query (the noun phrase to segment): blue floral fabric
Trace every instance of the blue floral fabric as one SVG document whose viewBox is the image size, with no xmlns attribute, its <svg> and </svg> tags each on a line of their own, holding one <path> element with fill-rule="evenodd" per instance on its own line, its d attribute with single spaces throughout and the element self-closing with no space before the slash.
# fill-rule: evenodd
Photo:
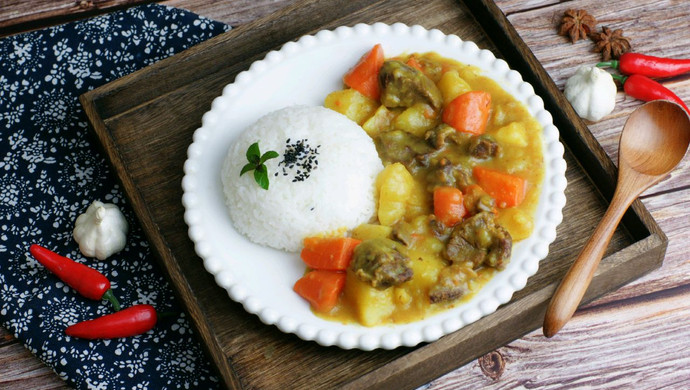
<svg viewBox="0 0 690 390">
<path fill-rule="evenodd" d="M 0 323 L 14 334 L 25 346 L 72 386 L 87 389 L 142 389 L 217 388 L 219 383 L 172 291 L 154 260 L 144 235 L 90 132 L 85 114 L 78 100 L 80 94 L 160 60 L 227 30 L 226 26 L 183 10 L 157 5 L 145 5 L 64 25 L 0 39 Z M 66 336 L 64 330 L 69 325 L 111 313 L 113 307 L 105 301 L 93 301 L 82 297 L 39 264 L 28 252 L 33 242 L 99 270 L 110 279 L 113 291 L 124 307 L 149 303 L 160 311 L 181 313 L 168 320 L 162 320 L 153 330 L 135 337 L 90 341 Z M 104 261 L 83 257 L 71 235 L 75 219 L 95 200 L 117 204 L 131 225 L 126 249 Z"/>
</svg>

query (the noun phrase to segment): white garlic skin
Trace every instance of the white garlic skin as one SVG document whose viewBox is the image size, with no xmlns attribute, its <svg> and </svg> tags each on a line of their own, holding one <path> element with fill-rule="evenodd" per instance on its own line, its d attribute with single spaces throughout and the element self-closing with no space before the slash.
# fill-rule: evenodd
<svg viewBox="0 0 690 390">
<path fill-rule="evenodd" d="M 613 111 L 615 107 L 616 101 L 617 88 L 611 74 L 597 67 L 583 66 L 577 69 L 576 73 L 567 80 L 564 91 L 565 96 L 580 117 L 593 121 L 598 121 Z"/>
<path fill-rule="evenodd" d="M 79 249 L 84 256 L 91 257 L 95 257 L 100 260 L 104 260 L 108 257 L 122 250 L 126 244 L 126 238 L 128 230 L 128 224 L 125 217 L 116 205 L 112 204 L 105 204 L 99 201 L 94 201 L 83 214 L 79 215 L 75 222 L 73 233 L 74 240 L 79 244 Z"/>
</svg>

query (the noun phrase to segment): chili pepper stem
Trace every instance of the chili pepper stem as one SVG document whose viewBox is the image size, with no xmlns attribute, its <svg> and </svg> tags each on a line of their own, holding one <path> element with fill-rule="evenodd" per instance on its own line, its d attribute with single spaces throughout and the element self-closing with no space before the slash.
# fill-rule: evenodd
<svg viewBox="0 0 690 390">
<path fill-rule="evenodd" d="M 628 77 L 620 75 L 614 74 L 612 74 L 611 77 L 618 81 L 622 84 L 624 84 L 626 81 Z"/>
<path fill-rule="evenodd" d="M 113 293 L 111 289 L 109 289 L 103 294 L 102 298 L 108 301 L 112 304 L 115 311 L 119 311 L 121 308 L 121 306 L 119 302 Z"/>
<path fill-rule="evenodd" d="M 616 69 L 620 68 L 619 67 L 619 61 L 617 60 L 610 60 L 612 61 L 601 62 L 597 64 L 596 63 L 596 67 L 600 67 L 601 68 L 606 67 L 610 67 Z"/>
</svg>

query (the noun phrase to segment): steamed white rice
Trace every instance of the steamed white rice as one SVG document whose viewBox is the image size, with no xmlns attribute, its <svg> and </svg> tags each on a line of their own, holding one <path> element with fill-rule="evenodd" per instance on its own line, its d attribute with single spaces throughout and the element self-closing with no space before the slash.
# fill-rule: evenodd
<svg viewBox="0 0 690 390">
<path fill-rule="evenodd" d="M 370 220 L 375 211 L 375 179 L 383 167 L 371 138 L 355 123 L 341 114 L 323 107 L 293 106 L 269 113 L 245 130 L 230 147 L 222 169 L 222 179 L 227 207 L 234 227 L 253 242 L 293 252 L 300 250 L 305 237 L 321 233 L 349 229 Z M 256 182 L 252 171 L 240 176 L 241 169 L 247 162 L 246 151 L 254 142 L 258 142 L 261 154 L 274 149 L 280 156 L 267 161 L 269 189 L 264 191 Z"/>
</svg>

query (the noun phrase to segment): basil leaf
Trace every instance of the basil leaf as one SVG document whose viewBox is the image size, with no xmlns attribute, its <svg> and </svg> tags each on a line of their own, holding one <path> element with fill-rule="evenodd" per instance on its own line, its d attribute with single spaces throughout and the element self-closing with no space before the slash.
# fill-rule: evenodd
<svg viewBox="0 0 690 390">
<path fill-rule="evenodd" d="M 251 163 L 247 163 L 242 169 L 240 175 L 241 176 L 246 173 L 255 169 L 256 167 L 256 165 Z"/>
<path fill-rule="evenodd" d="M 266 168 L 265 165 L 260 165 L 254 172 L 254 176 L 255 180 L 259 185 L 259 186 L 265 190 L 268 190 L 269 185 L 269 181 Z"/>
<path fill-rule="evenodd" d="M 246 156 L 249 162 L 255 164 L 260 164 L 260 152 L 258 142 L 255 142 L 249 147 L 246 153 Z"/>
<path fill-rule="evenodd" d="M 240 176 L 250 171 L 254 170 L 254 179 L 261 188 L 267 190 L 269 186 L 269 180 L 267 168 L 264 164 L 265 161 L 280 156 L 276 151 L 267 151 L 262 157 L 257 141 L 250 146 L 246 152 L 246 157 L 249 162 L 241 168 Z"/>
<path fill-rule="evenodd" d="M 259 162 L 261 164 L 265 163 L 266 161 L 273 158 L 276 158 L 280 155 L 275 151 L 269 151 L 265 153 L 264 153 Z"/>
</svg>

